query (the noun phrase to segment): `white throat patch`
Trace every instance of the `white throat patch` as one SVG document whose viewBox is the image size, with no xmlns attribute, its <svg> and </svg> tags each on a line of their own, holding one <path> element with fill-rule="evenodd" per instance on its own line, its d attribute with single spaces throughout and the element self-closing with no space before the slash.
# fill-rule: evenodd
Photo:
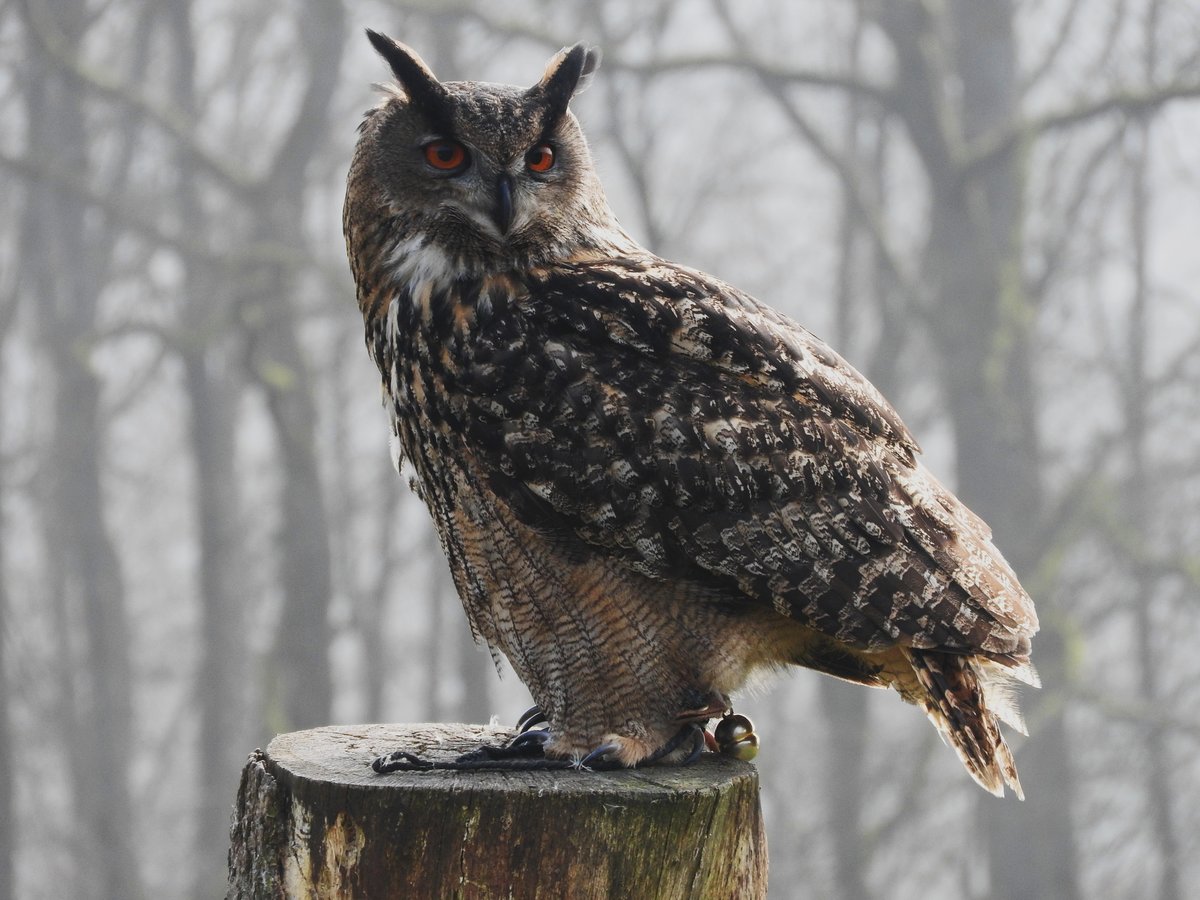
<svg viewBox="0 0 1200 900">
<path fill-rule="evenodd" d="M 384 265 L 396 287 L 408 291 L 414 302 L 430 287 L 441 287 L 451 283 L 459 269 L 455 261 L 439 247 L 429 243 L 423 235 L 403 238 L 387 254 Z"/>
</svg>

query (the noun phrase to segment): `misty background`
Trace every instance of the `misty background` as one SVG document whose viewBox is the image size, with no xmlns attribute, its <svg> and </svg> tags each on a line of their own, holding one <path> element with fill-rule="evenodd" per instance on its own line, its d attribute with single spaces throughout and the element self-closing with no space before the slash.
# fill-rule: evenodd
<svg viewBox="0 0 1200 900">
<path fill-rule="evenodd" d="M 1042 623 L 1033 654 L 1046 687 L 1023 694 L 1031 738 L 1010 734 L 1028 801 L 996 800 L 976 787 L 921 713 L 896 697 L 798 670 L 737 703 L 757 724 L 773 898 L 1184 898 L 1200 880 L 1200 7 L 1196 0 L 569 0 L 362 2 L 350 0 L 0 0 L 0 863 L 0 898 L 209 898 L 223 895 L 229 817 L 243 760 L 276 733 L 325 723 L 515 720 L 529 698 L 510 670 L 498 679 L 486 650 L 473 645 L 426 512 L 389 465 L 386 422 L 345 259 L 339 212 L 357 123 L 390 73 L 362 36 L 372 26 L 414 46 L 441 77 L 533 84 L 553 51 L 582 39 L 604 50 L 593 87 L 574 101 L 617 216 L 651 250 L 718 275 L 786 312 L 827 340 L 885 391 L 922 443 L 929 466 L 983 516 L 1037 604 Z"/>
</svg>

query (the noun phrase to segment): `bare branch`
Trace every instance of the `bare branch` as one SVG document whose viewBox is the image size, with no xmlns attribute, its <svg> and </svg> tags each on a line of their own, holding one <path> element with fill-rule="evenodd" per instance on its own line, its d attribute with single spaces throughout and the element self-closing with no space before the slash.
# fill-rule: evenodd
<svg viewBox="0 0 1200 900">
<path fill-rule="evenodd" d="M 258 241 L 242 245 L 235 251 L 210 247 L 194 236 L 176 233 L 140 213 L 135 198 L 120 198 L 97 192 L 78 175 L 41 162 L 0 151 L 0 166 L 34 181 L 47 182 L 76 196 L 85 203 L 105 214 L 112 223 L 122 226 L 160 246 L 172 249 L 187 257 L 197 259 L 230 270 L 248 265 L 269 263 L 306 267 L 312 260 L 297 246 L 270 241 Z"/>
<path fill-rule="evenodd" d="M 1088 123 L 1111 114 L 1120 114 L 1130 118 L 1144 117 L 1152 114 L 1173 101 L 1200 98 L 1200 81 L 1190 81 L 1140 89 L 1118 90 L 1100 98 L 1086 101 L 1067 109 L 1041 115 L 1023 122 L 1019 122 L 1001 132 L 982 139 L 970 154 L 962 170 L 962 177 L 967 178 L 992 164 L 997 159 L 1013 151 L 1019 144 Z"/>
<path fill-rule="evenodd" d="M 846 155 L 835 150 L 833 146 L 797 108 L 788 93 L 786 83 L 760 69 L 755 71 L 757 78 L 794 128 L 802 135 L 821 159 L 825 161 L 841 180 L 847 197 L 870 237 L 883 264 L 907 298 L 913 301 L 911 307 L 919 310 L 917 283 L 905 270 L 899 256 L 890 245 L 883 220 L 879 211 L 864 194 L 863 185 L 867 183 L 852 161 Z M 723 5 L 717 2 L 713 7 L 739 53 L 746 54 L 746 42 Z"/>
<path fill-rule="evenodd" d="M 296 114 L 276 157 L 267 169 L 268 194 L 295 198 L 301 194 L 305 169 L 327 132 L 328 112 L 336 81 L 327 74 L 338 71 L 341 59 L 346 13 L 341 4 L 311 2 L 306 5 L 306 13 L 300 17 L 302 24 L 300 31 L 308 76 L 308 81 Z"/>
<path fill-rule="evenodd" d="M 1078 230 L 1066 224 L 1078 222 L 1085 204 L 1094 198 L 1094 180 L 1104 164 L 1118 149 L 1125 129 L 1122 123 L 1094 148 L 1080 167 L 1068 200 L 1064 203 L 1059 225 L 1052 233 L 1041 240 L 1043 264 L 1039 273 L 1028 281 L 1026 289 L 1028 295 L 1038 303 L 1045 297 L 1050 285 L 1061 270 L 1064 258 L 1073 239 L 1077 237 Z"/>
<path fill-rule="evenodd" d="M 603 65 L 607 69 L 651 76 L 718 68 L 734 69 L 762 78 L 767 78 L 787 84 L 851 92 L 883 104 L 889 101 L 891 94 L 889 86 L 871 83 L 851 74 L 804 68 L 797 68 L 765 61 L 740 47 L 731 53 L 701 53 L 643 60 L 625 58 L 606 50 Z M 525 39 L 554 49 L 564 42 L 563 36 L 492 11 L 490 7 L 439 3 L 435 0 L 402 0 L 395 4 L 396 8 L 415 13 L 463 18 L 481 24 L 494 34 Z"/>
<path fill-rule="evenodd" d="M 50 58 L 61 72 L 89 91 L 111 101 L 121 104 L 144 116 L 176 141 L 193 163 L 226 185 L 231 191 L 243 193 L 253 188 L 256 182 L 249 174 L 238 170 L 226 160 L 215 155 L 200 144 L 192 130 L 191 122 L 176 111 L 161 105 L 145 96 L 110 70 L 81 61 L 59 29 L 42 14 L 40 4 L 24 4 L 26 25 L 40 49 Z"/>
<path fill-rule="evenodd" d="M 961 116 L 953 103 L 946 102 L 944 85 L 958 77 L 945 55 L 946 50 L 938 34 L 938 24 L 933 18 L 933 11 L 926 4 L 915 2 L 876 1 L 870 13 L 872 19 L 886 35 L 895 53 L 898 71 L 893 101 L 889 107 L 905 125 L 910 142 L 932 179 L 941 179 L 944 173 L 957 172 L 966 156 Z"/>
<path fill-rule="evenodd" d="M 619 59 L 615 60 L 605 59 L 605 65 L 646 75 L 664 74 L 702 69 L 727 68 L 743 71 L 762 80 L 769 80 L 788 85 L 840 90 L 874 101 L 882 105 L 890 100 L 892 93 L 889 87 L 868 82 L 849 74 L 782 66 L 751 56 L 743 51 L 730 54 L 699 54 L 641 62 Z"/>
<path fill-rule="evenodd" d="M 1063 48 L 1074 31 L 1074 27 L 1077 21 L 1081 0 L 1071 0 L 1059 21 L 1053 28 L 1055 38 L 1039 62 L 1033 67 L 1020 86 L 1022 96 L 1034 89 L 1056 64 Z"/>
<path fill-rule="evenodd" d="M 1103 77 L 1115 55 L 1128 13 L 1128 0 L 1115 0 L 1108 7 L 1109 16 L 1104 38 L 1098 53 L 1094 55 L 1092 70 L 1094 76 Z"/>
<path fill-rule="evenodd" d="M 1200 723 L 1192 716 L 1174 716 L 1165 711 L 1161 707 L 1148 704 L 1145 698 L 1129 698 L 1115 697 L 1110 694 L 1076 687 L 1074 696 L 1079 700 L 1094 707 L 1096 711 L 1108 719 L 1125 721 L 1141 725 L 1150 725 L 1163 731 L 1172 731 L 1200 739 Z"/>
</svg>

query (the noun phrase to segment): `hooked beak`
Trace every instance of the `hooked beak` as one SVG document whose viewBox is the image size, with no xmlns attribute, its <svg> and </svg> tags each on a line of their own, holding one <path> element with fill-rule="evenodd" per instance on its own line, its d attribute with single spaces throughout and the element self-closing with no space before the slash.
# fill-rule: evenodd
<svg viewBox="0 0 1200 900">
<path fill-rule="evenodd" d="M 504 174 L 497 179 L 495 203 L 492 210 L 492 218 L 502 236 L 507 234 L 513 219 L 513 181 L 510 175 Z"/>
</svg>

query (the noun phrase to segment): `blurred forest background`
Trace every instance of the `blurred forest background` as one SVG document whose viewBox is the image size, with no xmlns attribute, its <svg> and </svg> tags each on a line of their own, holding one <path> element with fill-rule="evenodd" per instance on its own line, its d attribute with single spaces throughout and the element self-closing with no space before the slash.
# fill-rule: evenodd
<svg viewBox="0 0 1200 900">
<path fill-rule="evenodd" d="M 339 210 L 357 122 L 388 73 L 361 33 L 375 26 L 415 46 L 440 76 L 531 84 L 558 47 L 584 39 L 605 52 L 599 79 L 576 103 L 614 207 L 629 231 L 658 253 L 710 271 L 784 310 L 829 341 L 885 390 L 924 445 L 929 464 L 988 520 L 1042 613 L 1033 654 L 1046 686 L 1023 697 L 1032 737 L 1013 741 L 1029 801 L 995 800 L 976 788 L 918 711 L 889 696 L 799 671 L 738 705 L 758 722 L 774 898 L 1184 898 L 1200 881 L 1200 7 L 1196 0 L 392 0 L 0 0 L 0 809 L 0 898 L 211 898 L 223 894 L 228 819 L 244 757 L 279 731 L 333 722 L 514 719 L 528 700 L 511 671 L 498 680 L 487 652 L 473 646 L 426 513 L 389 466 L 385 421 L 344 258 Z"/>
</svg>

